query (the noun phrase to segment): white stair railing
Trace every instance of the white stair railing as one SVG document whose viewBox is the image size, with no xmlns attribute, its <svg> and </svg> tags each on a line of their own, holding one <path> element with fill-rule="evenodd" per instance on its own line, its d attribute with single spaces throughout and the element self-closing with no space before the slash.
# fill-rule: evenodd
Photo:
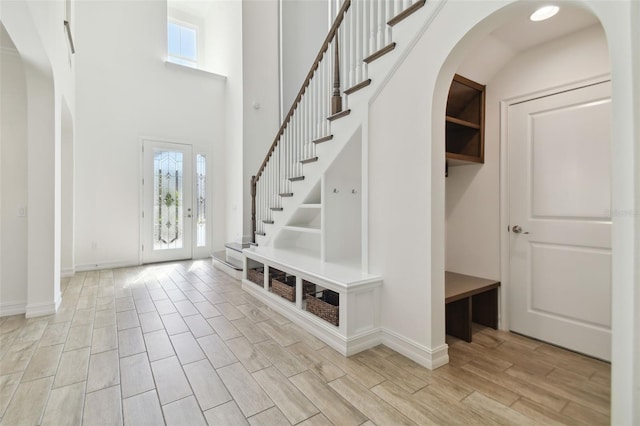
<svg viewBox="0 0 640 426">
<path fill-rule="evenodd" d="M 340 8 L 325 40 L 291 108 L 285 118 L 261 166 L 251 182 L 253 239 L 255 243 L 255 235 L 265 235 L 266 224 L 273 223 L 273 212 L 282 208 L 281 198 L 292 193 L 292 182 L 303 178 L 303 162 L 316 156 L 316 141 L 331 136 L 331 121 L 327 119 L 347 108 L 345 91 L 368 81 L 367 59 L 388 47 L 392 42 L 392 22 L 414 8 L 424 4 L 424 0 L 345 0 Z"/>
</svg>

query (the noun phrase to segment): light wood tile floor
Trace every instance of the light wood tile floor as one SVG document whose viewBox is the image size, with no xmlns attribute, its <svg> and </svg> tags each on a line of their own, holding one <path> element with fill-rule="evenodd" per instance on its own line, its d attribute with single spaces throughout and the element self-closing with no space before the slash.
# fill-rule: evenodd
<svg viewBox="0 0 640 426">
<path fill-rule="evenodd" d="M 0 318 L 0 423 L 4 425 L 65 424 L 106 425 L 186 425 L 299 425 L 504 424 L 609 424 L 610 365 L 508 332 L 477 327 L 471 344 L 448 337 L 450 364 L 432 372 L 382 345 L 347 359 L 241 290 L 238 282 L 214 269 L 208 261 L 192 261 L 138 267 L 81 273 L 62 281 L 63 301 L 57 315 L 28 319 L 18 316 Z"/>
</svg>

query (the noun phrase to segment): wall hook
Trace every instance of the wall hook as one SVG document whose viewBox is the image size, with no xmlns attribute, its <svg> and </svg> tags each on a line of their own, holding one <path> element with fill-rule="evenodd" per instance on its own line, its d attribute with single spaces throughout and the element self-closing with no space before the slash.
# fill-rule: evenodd
<svg viewBox="0 0 640 426">
<path fill-rule="evenodd" d="M 333 193 L 339 193 L 339 190 L 336 188 L 334 188 L 333 191 Z"/>
<path fill-rule="evenodd" d="M 351 193 L 352 191 L 352 194 L 357 194 L 357 190 L 356 189 L 352 189 Z"/>
</svg>

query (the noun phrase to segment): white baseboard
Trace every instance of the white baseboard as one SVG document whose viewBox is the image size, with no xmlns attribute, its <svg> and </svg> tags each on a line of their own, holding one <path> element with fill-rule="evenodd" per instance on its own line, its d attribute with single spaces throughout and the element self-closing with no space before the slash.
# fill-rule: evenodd
<svg viewBox="0 0 640 426">
<path fill-rule="evenodd" d="M 29 318 L 41 316 L 51 315 L 56 313 L 61 302 L 61 298 L 57 297 L 55 301 L 51 303 L 41 303 L 27 304 L 25 314 L 26 318 Z"/>
<path fill-rule="evenodd" d="M 434 349 L 429 348 L 387 329 L 383 329 L 382 336 L 382 344 L 411 359 L 421 365 L 429 369 L 433 370 L 449 362 L 448 351 L 448 345 L 445 344 Z"/>
<path fill-rule="evenodd" d="M 75 268 L 73 267 L 69 267 L 71 268 L 62 268 L 61 271 L 61 276 L 62 278 L 73 277 L 75 274 Z"/>
<path fill-rule="evenodd" d="M 90 264 L 76 265 L 75 270 L 77 272 L 81 272 L 98 270 L 118 268 L 138 266 L 140 265 L 138 259 L 133 260 L 125 260 L 113 262 L 106 262 L 102 263 Z"/>
<path fill-rule="evenodd" d="M 382 328 L 375 328 L 351 337 L 347 339 L 335 330 L 328 326 L 321 320 L 306 312 L 292 307 L 290 303 L 271 293 L 266 293 L 259 287 L 247 280 L 243 280 L 242 288 L 262 301 L 277 312 L 284 316 L 345 356 L 350 356 L 378 345 L 383 344 L 423 366 L 432 370 L 449 363 L 448 346 L 445 344 L 437 348 L 433 349 L 427 347 L 390 330 Z"/>
<path fill-rule="evenodd" d="M 382 334 L 382 330 L 379 328 L 377 328 L 350 338 L 347 341 L 347 345 L 348 351 L 345 356 L 350 356 L 371 348 L 372 348 L 381 344 L 383 339 Z"/>
<path fill-rule="evenodd" d="M 0 303 L 0 317 L 22 314 L 26 313 L 26 304 L 27 306 L 26 300 L 22 302 L 12 302 Z"/>
</svg>

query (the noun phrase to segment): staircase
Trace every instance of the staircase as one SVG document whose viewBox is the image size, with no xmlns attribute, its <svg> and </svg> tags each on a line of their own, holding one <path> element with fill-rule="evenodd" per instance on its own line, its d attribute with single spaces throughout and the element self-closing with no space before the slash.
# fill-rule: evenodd
<svg viewBox="0 0 640 426">
<path fill-rule="evenodd" d="M 366 120 L 369 102 L 382 86 L 402 57 L 406 54 L 429 19 L 438 10 L 439 2 L 426 4 L 425 0 L 345 0 L 291 108 L 285 118 L 261 166 L 251 181 L 253 242 L 259 246 L 288 246 L 277 242 L 292 239 L 278 238 L 283 231 L 291 233 L 290 221 L 318 186 L 323 174 L 337 158 L 342 150 Z M 312 250 L 308 250 L 322 259 L 325 250 Z M 423 16 L 408 19 L 419 14 Z"/>
<path fill-rule="evenodd" d="M 379 293 L 383 278 L 367 274 L 366 256 L 363 252 L 363 219 L 366 215 L 366 182 L 362 177 L 366 169 L 366 151 L 369 105 L 441 7 L 441 2 L 420 0 L 345 0 L 291 108 L 285 118 L 262 164 L 251 182 L 253 246 L 242 251 L 245 256 L 243 288 L 347 356 L 380 343 Z M 339 322 L 309 314 L 307 288 L 333 293 L 338 302 Z M 283 299 L 271 282 L 277 279 L 294 286 L 293 299 Z"/>
</svg>

